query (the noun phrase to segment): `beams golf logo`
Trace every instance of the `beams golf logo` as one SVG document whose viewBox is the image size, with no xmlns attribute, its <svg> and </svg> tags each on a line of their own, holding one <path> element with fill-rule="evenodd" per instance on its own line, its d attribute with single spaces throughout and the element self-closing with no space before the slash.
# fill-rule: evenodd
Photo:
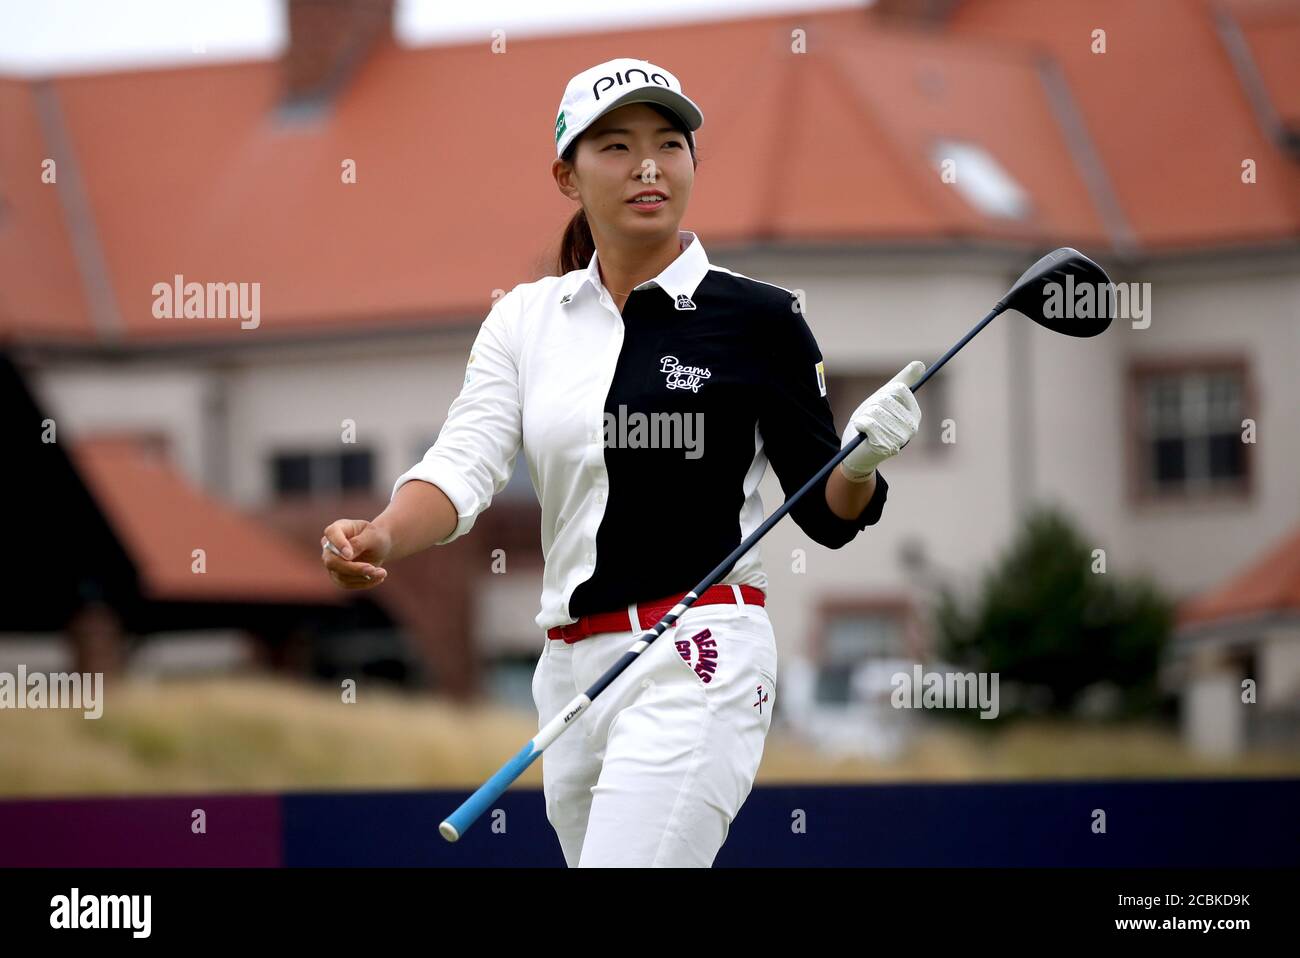
<svg viewBox="0 0 1300 958">
<path fill-rule="evenodd" d="M 711 682 L 717 669 L 719 653 L 717 641 L 713 638 L 709 629 L 705 629 L 688 639 L 679 639 L 675 641 L 676 649 L 684 661 L 691 666 L 703 683 L 707 684 Z"/>
<path fill-rule="evenodd" d="M 680 364 L 676 356 L 669 355 L 661 358 L 660 372 L 666 375 L 666 385 L 668 389 L 689 389 L 697 394 L 704 380 L 711 378 L 711 370 L 706 367 L 687 366 Z"/>
</svg>

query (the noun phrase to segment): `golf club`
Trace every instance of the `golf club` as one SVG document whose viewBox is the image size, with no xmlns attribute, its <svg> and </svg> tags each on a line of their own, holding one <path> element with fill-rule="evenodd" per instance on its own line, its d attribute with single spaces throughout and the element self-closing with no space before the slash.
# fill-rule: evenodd
<svg viewBox="0 0 1300 958">
<path fill-rule="evenodd" d="M 1111 284 L 1104 270 L 1087 256 L 1067 246 L 1047 254 L 1026 270 L 986 316 L 922 375 L 911 391 L 916 392 L 985 326 L 1008 308 L 1016 310 L 1052 332 L 1083 338 L 1103 333 L 1111 323 Z M 453 842 L 513 783 L 554 740 L 577 720 L 596 697 L 624 671 L 708 589 L 727 573 L 797 502 L 865 439 L 865 433 L 860 433 L 766 519 L 652 628 L 643 631 L 637 641 L 587 690 L 573 699 L 505 764 L 440 824 L 439 831 L 446 840 Z M 1074 309 L 1068 293 L 1076 289 L 1092 292 L 1092 305 L 1082 310 Z"/>
</svg>

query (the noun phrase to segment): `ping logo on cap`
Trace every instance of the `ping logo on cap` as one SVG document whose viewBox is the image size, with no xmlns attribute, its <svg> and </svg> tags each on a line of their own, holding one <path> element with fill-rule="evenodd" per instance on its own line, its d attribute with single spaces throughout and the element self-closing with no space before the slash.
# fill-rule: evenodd
<svg viewBox="0 0 1300 958">
<path fill-rule="evenodd" d="M 600 100 L 602 92 L 606 92 L 616 85 L 633 84 L 633 73 L 640 73 L 642 79 L 639 85 L 653 84 L 673 90 L 673 84 L 662 73 L 656 72 L 648 73 L 644 69 L 637 67 L 621 71 L 614 71 L 613 76 L 602 76 L 596 79 L 592 86 L 592 91 L 596 101 Z"/>
<path fill-rule="evenodd" d="M 555 130 L 555 139 L 558 144 L 566 129 L 566 123 L 563 109 L 558 113 Z"/>
</svg>

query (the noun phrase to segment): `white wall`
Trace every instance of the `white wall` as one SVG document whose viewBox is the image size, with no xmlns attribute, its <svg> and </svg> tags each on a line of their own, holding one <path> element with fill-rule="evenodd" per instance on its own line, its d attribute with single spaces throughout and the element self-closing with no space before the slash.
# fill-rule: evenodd
<svg viewBox="0 0 1300 958">
<path fill-rule="evenodd" d="M 1300 622 L 1284 626 L 1280 626 L 1267 631 L 1259 647 L 1256 667 L 1258 671 L 1258 704 L 1265 709 L 1293 707 L 1300 703 Z"/>
<path fill-rule="evenodd" d="M 60 443 L 92 431 L 125 429 L 157 431 L 170 437 L 174 457 L 187 473 L 196 476 L 202 474 L 202 419 L 203 397 L 208 385 L 206 372 L 198 365 L 144 366 L 132 363 L 119 366 L 76 362 L 46 368 L 29 383 L 44 411 L 54 418 Z"/>
<path fill-rule="evenodd" d="M 301 447 L 333 448 L 340 445 L 343 420 L 354 421 L 356 446 L 372 446 L 376 452 L 374 489 L 386 499 L 396 478 L 419 459 L 414 446 L 437 433 L 461 385 L 472 338 L 460 336 L 357 356 L 346 349 L 333 356 L 276 356 L 273 365 L 249 365 L 232 374 L 230 422 L 236 448 L 232 460 L 235 499 L 244 503 L 261 503 L 270 495 L 270 458 L 276 451 Z"/>
<path fill-rule="evenodd" d="M 1152 272 L 1154 310 L 1150 329 L 1130 331 L 1122 338 L 1128 357 L 1159 358 L 1223 351 L 1245 354 L 1259 398 L 1258 440 L 1252 450 L 1256 468 L 1254 497 L 1244 504 L 1222 501 L 1187 508 L 1175 505 L 1126 509 L 1127 542 L 1133 558 L 1156 570 L 1167 587 L 1183 595 L 1217 584 L 1250 562 L 1288 532 L 1300 517 L 1300 308 L 1300 277 L 1298 273 L 1226 276 L 1205 269 Z"/>
</svg>

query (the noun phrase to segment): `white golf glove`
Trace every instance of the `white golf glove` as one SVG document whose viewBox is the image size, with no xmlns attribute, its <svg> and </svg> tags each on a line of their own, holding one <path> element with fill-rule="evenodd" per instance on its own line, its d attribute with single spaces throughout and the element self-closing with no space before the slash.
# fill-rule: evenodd
<svg viewBox="0 0 1300 958">
<path fill-rule="evenodd" d="M 923 377 L 926 367 L 922 361 L 913 361 L 901 370 L 891 381 L 868 397 L 853 413 L 842 437 L 841 449 L 853 441 L 860 431 L 867 436 L 840 464 L 841 471 L 851 482 L 867 482 L 880 463 L 895 455 L 917 433 L 922 417 L 921 410 L 910 388 Z"/>
</svg>

